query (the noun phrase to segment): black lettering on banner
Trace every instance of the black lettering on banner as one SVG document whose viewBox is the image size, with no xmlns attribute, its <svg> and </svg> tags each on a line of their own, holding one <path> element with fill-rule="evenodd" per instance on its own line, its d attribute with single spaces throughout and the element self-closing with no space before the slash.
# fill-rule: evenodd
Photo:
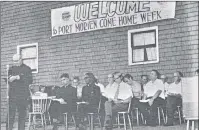
<svg viewBox="0 0 199 130">
<path fill-rule="evenodd" d="M 137 2 L 133 1 L 135 2 L 129 1 L 128 0 L 126 7 L 126 12 L 124 13 L 128 14 L 133 13 L 146 12 L 150 11 L 150 5 L 149 7 L 150 1 L 148 2 L 143 2 L 135 1 Z"/>
<path fill-rule="evenodd" d="M 109 17 L 113 17 L 115 15 L 116 12 L 116 2 L 115 1 L 112 1 L 112 2 L 107 2 L 107 7 L 108 9 L 107 10 L 108 10 L 108 15 Z M 112 5 L 112 8 L 111 8 L 111 5 Z M 113 9 L 112 9 L 113 8 Z"/>
<path fill-rule="evenodd" d="M 80 15 L 81 11 L 80 10 L 80 6 L 78 5 L 75 6 L 74 15 L 74 20 L 75 22 L 79 22 L 80 20 Z"/>
<path fill-rule="evenodd" d="M 115 21 L 116 21 L 115 17 L 111 17 L 113 18 L 101 19 L 99 22 L 99 24 L 101 28 L 104 28 L 116 26 Z"/>
<path fill-rule="evenodd" d="M 126 14 L 128 14 L 132 12 L 135 12 L 133 13 L 138 12 L 138 2 L 132 1 L 134 2 L 128 1 L 126 7 Z"/>
<path fill-rule="evenodd" d="M 65 34 L 72 33 L 72 25 L 64 25 L 66 26 L 58 27 L 58 33 L 61 34 Z"/>
<path fill-rule="evenodd" d="M 97 21 L 96 20 L 94 21 L 84 22 L 75 24 L 76 32 L 80 32 L 85 31 L 92 30 L 97 28 Z"/>
<path fill-rule="evenodd" d="M 89 3 L 84 3 L 86 4 L 80 4 L 76 6 L 75 7 L 74 21 L 77 22 L 81 21 L 85 21 L 89 18 L 88 17 Z"/>
<path fill-rule="evenodd" d="M 116 6 L 116 14 L 121 15 L 125 13 L 126 7 L 125 9 L 126 5 L 127 2 L 121 1 L 117 1 Z"/>
<path fill-rule="evenodd" d="M 143 14 L 140 14 L 141 19 L 144 24 L 147 20 L 146 17 L 146 13 L 141 13 Z"/>
<path fill-rule="evenodd" d="M 99 11 L 98 18 L 103 18 L 107 17 L 107 9 L 108 11 L 107 7 L 108 9 L 107 4 L 109 2 L 105 1 L 101 1 L 103 2 L 99 2 Z M 104 9 L 104 7 L 105 7 L 105 8 Z"/>
<path fill-rule="evenodd" d="M 57 30 L 54 26 L 53 28 L 53 35 L 56 35 L 58 31 Z"/>
<path fill-rule="evenodd" d="M 146 12 L 150 11 L 150 1 L 146 1 L 148 2 L 141 2 L 142 4 L 141 3 L 142 7 L 139 9 L 143 9 L 139 11 L 142 12 Z M 147 5 L 148 5 L 148 6 L 147 7 Z"/>
<path fill-rule="evenodd" d="M 161 14 L 160 16 L 161 11 L 154 11 L 152 12 L 144 13 L 140 14 L 140 15 L 142 22 L 145 22 L 143 23 L 148 22 L 149 22 L 161 19 Z"/>
<path fill-rule="evenodd" d="M 89 20 L 96 19 L 98 18 L 98 10 L 99 6 L 98 8 L 98 2 L 92 2 L 91 4 L 90 2 L 89 15 L 88 16 Z"/>
<path fill-rule="evenodd" d="M 157 19 L 161 19 L 161 14 L 160 16 L 161 11 L 157 11 Z"/>
<path fill-rule="evenodd" d="M 126 16 L 120 16 L 119 19 L 119 24 L 120 26 L 124 25 L 128 25 L 137 24 L 137 16 L 135 13 L 134 15 Z"/>
</svg>

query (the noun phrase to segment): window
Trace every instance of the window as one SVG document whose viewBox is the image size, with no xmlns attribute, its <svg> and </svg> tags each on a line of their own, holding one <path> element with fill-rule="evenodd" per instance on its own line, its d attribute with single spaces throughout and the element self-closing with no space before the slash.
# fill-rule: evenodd
<svg viewBox="0 0 199 130">
<path fill-rule="evenodd" d="M 38 73 L 38 43 L 32 43 L 34 44 L 19 45 L 17 47 L 17 53 L 20 54 L 21 54 L 22 58 L 22 62 L 27 65 L 31 68 L 33 73 Z"/>
<path fill-rule="evenodd" d="M 155 27 L 143 28 L 144 29 L 129 30 L 128 33 L 128 57 L 129 65 L 147 64 L 153 63 L 157 63 L 159 62 L 159 58 L 158 41 L 158 28 L 156 25 Z"/>
</svg>

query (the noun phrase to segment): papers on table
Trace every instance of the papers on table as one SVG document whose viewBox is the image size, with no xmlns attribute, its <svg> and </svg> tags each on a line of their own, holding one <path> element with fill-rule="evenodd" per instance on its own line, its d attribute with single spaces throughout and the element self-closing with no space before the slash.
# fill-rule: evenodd
<svg viewBox="0 0 199 130">
<path fill-rule="evenodd" d="M 62 100 L 64 99 L 55 99 L 57 98 L 51 100 L 60 102 L 60 104 L 68 104 L 64 101 Z"/>
<path fill-rule="evenodd" d="M 77 102 L 77 104 L 90 104 L 87 102 Z"/>
<path fill-rule="evenodd" d="M 138 100 L 141 102 L 145 102 L 143 103 L 149 102 L 150 99 L 145 99 L 147 100 Z"/>
</svg>

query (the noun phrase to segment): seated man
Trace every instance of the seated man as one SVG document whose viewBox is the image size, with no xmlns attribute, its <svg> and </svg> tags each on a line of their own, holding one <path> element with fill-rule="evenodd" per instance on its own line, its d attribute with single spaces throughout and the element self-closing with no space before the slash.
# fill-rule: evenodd
<svg viewBox="0 0 199 130">
<path fill-rule="evenodd" d="M 105 102 L 105 128 L 108 129 L 112 129 L 112 118 L 114 114 L 120 111 L 123 111 L 128 109 L 128 105 L 130 101 L 133 96 L 131 89 L 131 86 L 127 84 L 122 81 L 123 77 L 121 73 L 117 72 L 114 73 L 114 77 L 115 83 L 111 85 L 112 90 L 112 94 L 111 92 L 107 97 L 108 97 L 108 101 Z"/>
<path fill-rule="evenodd" d="M 72 84 L 73 84 L 73 88 L 74 86 L 77 90 L 77 95 L 78 101 L 81 101 L 82 99 L 81 100 L 82 96 L 82 91 L 83 87 L 80 83 L 80 78 L 78 76 L 74 76 Z"/>
<path fill-rule="evenodd" d="M 145 107 L 150 109 L 150 114 L 145 111 L 143 114 L 146 120 L 148 125 L 152 126 L 156 126 L 156 121 L 155 121 L 157 118 L 156 114 L 157 112 L 157 107 L 162 106 L 160 107 L 164 107 L 165 105 L 164 87 L 164 86 L 163 82 L 159 79 L 158 79 L 160 74 L 159 73 L 157 70 L 152 70 L 150 76 L 150 81 L 144 87 L 144 95 L 143 99 L 149 99 L 149 102 L 145 104 Z"/>
<path fill-rule="evenodd" d="M 67 73 L 65 73 L 60 76 L 60 78 L 62 83 L 62 87 L 58 88 L 55 93 L 56 99 L 59 99 L 57 100 L 52 102 L 50 109 L 50 113 L 52 118 L 57 120 L 54 124 L 53 130 L 57 130 L 57 127 L 58 123 L 62 122 L 63 124 L 63 113 L 67 112 L 71 112 L 76 111 L 77 92 L 75 88 L 71 86 L 69 76 Z"/>
<path fill-rule="evenodd" d="M 166 99 L 167 95 L 166 92 L 167 94 L 169 84 L 167 83 L 168 79 L 169 78 L 165 75 L 161 75 L 160 78 L 162 81 L 164 85 L 164 94 Z"/>
<path fill-rule="evenodd" d="M 174 82 L 169 85 L 167 93 L 167 104 L 166 102 L 167 114 L 168 118 L 166 126 L 171 126 L 173 125 L 174 115 L 174 109 L 175 111 L 178 105 L 181 106 L 182 104 L 182 100 L 181 93 L 182 95 L 181 87 L 182 89 L 181 84 L 181 77 L 183 76 L 181 72 L 178 71 L 174 73 Z"/>
<path fill-rule="evenodd" d="M 82 92 L 82 100 L 83 102 L 87 102 L 89 104 L 79 104 L 78 107 L 79 119 L 76 118 L 77 126 L 78 127 L 81 129 L 87 129 L 84 127 L 86 127 L 84 122 L 84 118 L 87 113 L 92 112 L 97 112 L 97 110 L 101 96 L 100 87 L 95 84 L 96 82 L 96 80 L 93 74 L 94 73 L 86 73 L 84 79 L 86 83 L 86 86 L 83 87 Z"/>
</svg>

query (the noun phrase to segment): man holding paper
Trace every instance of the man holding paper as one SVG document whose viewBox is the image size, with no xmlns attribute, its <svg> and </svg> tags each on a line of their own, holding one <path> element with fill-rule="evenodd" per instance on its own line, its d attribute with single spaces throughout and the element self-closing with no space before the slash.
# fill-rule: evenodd
<svg viewBox="0 0 199 130">
<path fill-rule="evenodd" d="M 57 89 L 55 93 L 56 99 L 52 99 L 55 101 L 53 102 L 52 102 L 50 110 L 51 116 L 53 119 L 57 119 L 54 124 L 53 130 L 57 130 L 57 126 L 59 123 L 63 123 L 64 119 L 63 117 L 63 113 L 67 112 L 71 112 L 76 111 L 77 92 L 76 88 L 72 87 L 70 82 L 69 75 L 66 73 L 65 73 L 60 76 L 60 77 L 62 85 L 63 86 L 58 89 Z"/>
</svg>

